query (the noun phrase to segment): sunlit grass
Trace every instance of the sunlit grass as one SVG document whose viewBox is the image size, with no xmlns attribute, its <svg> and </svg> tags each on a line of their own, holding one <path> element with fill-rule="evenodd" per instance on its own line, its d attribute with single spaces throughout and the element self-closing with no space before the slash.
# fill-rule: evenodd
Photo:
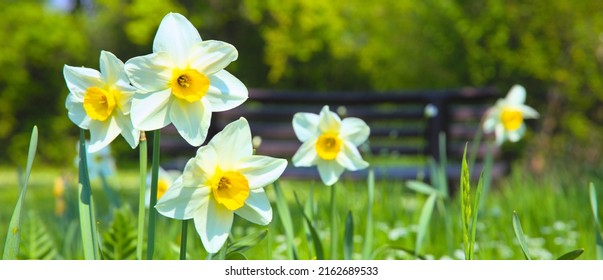
<svg viewBox="0 0 603 280">
<path fill-rule="evenodd" d="M 593 181 L 596 187 L 602 187 L 603 183 L 595 178 L 573 178 L 559 173 L 548 176 L 534 176 L 516 169 L 510 176 L 496 183 L 486 197 L 478 218 L 475 254 L 475 259 L 525 259 L 513 231 L 513 210 L 518 213 L 533 259 L 554 259 L 574 249 L 585 248 L 584 254 L 578 259 L 595 259 L 595 232 L 588 194 L 588 182 Z M 373 212 L 374 238 L 373 252 L 377 252 L 376 259 L 414 259 L 414 255 L 393 248 L 414 250 L 418 223 L 421 209 L 427 198 L 424 194 L 414 192 L 405 187 L 403 181 L 384 181 L 376 178 Z M 53 236 L 61 257 L 68 259 L 82 259 L 83 255 L 79 238 L 63 240 L 65 233 L 74 223 L 78 229 L 77 210 L 68 204 L 67 212 L 61 217 L 55 216 L 52 187 L 57 177 L 70 174 L 74 183 L 76 169 L 70 170 L 34 166 L 25 203 L 25 213 L 33 211 L 40 217 Z M 314 199 L 313 222 L 325 249 L 325 255 L 329 257 L 330 221 L 330 190 L 318 181 L 280 180 L 281 189 L 287 199 L 293 222 L 294 239 L 300 259 L 313 259 L 311 245 L 305 235 L 303 218 L 295 201 L 295 192 L 303 205 L 308 199 Z M 440 213 L 434 211 L 422 250 L 424 257 L 436 259 L 464 259 L 458 193 L 453 193 L 448 214 L 453 223 L 452 232 L 447 232 Z M 353 258 L 362 259 L 363 240 L 365 231 L 368 195 L 365 181 L 352 181 L 344 179 L 339 183 L 336 202 L 341 226 L 345 221 L 345 216 L 348 211 L 352 212 L 355 230 Z M 244 254 L 250 259 L 288 259 L 286 238 L 277 211 L 273 209 L 274 216 L 266 237 Z M 4 240 L 11 213 L 18 196 L 17 170 L 4 166 L 0 171 L 0 240 Z M 159 216 L 157 222 L 156 259 L 179 259 L 180 222 Z M 129 204 L 135 218 L 138 198 L 138 170 L 120 170 L 110 182 L 124 202 Z M 98 228 L 102 235 L 108 228 L 114 216 L 99 181 L 93 181 L 92 185 L 98 219 Z M 188 259 L 205 259 L 206 255 L 193 225 L 189 222 Z M 265 228 L 235 217 L 232 233 L 233 241 Z M 273 186 L 267 186 L 266 191 L 274 206 L 275 193 Z M 67 185 L 66 196 L 76 194 L 75 184 Z M 446 235 L 453 235 L 453 250 L 447 248 Z M 342 228 L 340 243 L 344 240 Z M 0 252 L 5 244 L 0 243 Z"/>
</svg>

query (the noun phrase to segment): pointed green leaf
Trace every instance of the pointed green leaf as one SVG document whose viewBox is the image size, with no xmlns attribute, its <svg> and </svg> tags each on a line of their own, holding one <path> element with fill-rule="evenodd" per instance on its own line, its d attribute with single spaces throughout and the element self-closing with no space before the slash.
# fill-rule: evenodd
<svg viewBox="0 0 603 280">
<path fill-rule="evenodd" d="M 484 172 L 482 172 L 479 179 L 478 184 L 475 195 L 474 204 L 472 210 L 470 240 L 469 251 L 470 255 L 469 257 L 472 261 L 474 258 L 474 248 L 476 235 L 477 221 L 478 214 L 481 195 L 482 195 L 483 185 Z"/>
<path fill-rule="evenodd" d="M 425 238 L 429 229 L 429 224 L 435 204 L 437 196 L 437 193 L 432 193 L 428 198 L 423 206 L 419 219 L 417 233 L 417 237 L 415 245 L 415 252 L 420 253 Z"/>
<path fill-rule="evenodd" d="M 132 260 L 136 259 L 136 252 L 137 232 L 134 215 L 128 205 L 125 205 L 115 210 L 113 220 L 110 225 L 108 230 L 103 235 L 103 252 L 105 259 L 112 260 Z"/>
<path fill-rule="evenodd" d="M 294 234 L 293 225 L 290 213 L 288 206 L 287 201 L 280 188 L 280 184 L 276 180 L 273 184 L 276 196 L 276 201 L 277 211 L 285 232 L 285 234 L 288 246 L 287 247 L 288 252 L 291 259 L 297 260 L 298 258 L 294 241 Z"/>
<path fill-rule="evenodd" d="M 346 221 L 344 229 L 344 241 L 343 245 L 344 257 L 347 260 L 352 260 L 353 250 L 354 225 L 353 220 L 352 212 L 350 210 L 346 218 Z"/>
<path fill-rule="evenodd" d="M 305 213 L 301 207 L 301 204 L 298 198 L 296 193 L 294 193 L 295 198 L 297 204 L 300 209 L 304 219 L 306 223 L 307 228 L 309 229 L 316 256 L 316 259 L 320 260 L 324 260 L 324 253 L 322 243 L 318 234 L 313 225 L 311 220 L 309 218 Z"/>
<path fill-rule="evenodd" d="M 227 245 L 227 256 L 232 253 L 242 253 L 255 246 L 259 243 L 266 237 L 268 233 L 268 229 L 265 229 L 255 232 L 237 240 Z"/>
<path fill-rule="evenodd" d="M 569 252 L 556 259 L 559 260 L 574 260 L 581 256 L 584 251 L 585 250 L 581 248 Z"/>
<path fill-rule="evenodd" d="M 412 190 L 429 196 L 430 195 L 434 193 L 439 194 L 439 191 L 435 189 L 435 188 L 424 182 L 415 180 L 408 180 L 410 181 L 406 181 L 406 187 Z"/>
<path fill-rule="evenodd" d="M 38 133 L 37 126 L 34 126 L 31 135 L 26 166 L 26 170 L 23 179 L 18 180 L 23 183 L 20 186 L 20 194 L 13 212 L 9 225 L 3 255 L 3 260 L 16 260 L 19 252 L 20 237 L 21 231 L 21 215 L 22 211 L 29 178 L 37 147 L 38 141 Z"/>
<path fill-rule="evenodd" d="M 520 245 L 525 257 L 527 260 L 531 260 L 531 259 L 527 243 L 521 225 L 520 221 L 516 212 L 515 210 L 513 213 L 513 226 L 515 233 Z"/>
<path fill-rule="evenodd" d="M 463 155 L 461 169 L 460 183 L 461 207 L 461 213 L 463 236 L 463 240 L 465 257 L 468 261 L 470 257 L 470 237 L 469 230 L 471 215 L 470 190 L 470 175 L 467 163 L 466 157 L 467 149 L 467 145 L 465 145 L 465 149 Z"/>
<path fill-rule="evenodd" d="M 596 241 L 595 245 L 596 251 L 596 256 L 598 260 L 603 260 L 603 235 L 601 231 L 600 221 L 598 215 L 598 208 L 597 195 L 596 190 L 592 181 L 589 186 L 589 192 L 590 202 L 594 220 L 595 228 L 595 237 Z"/>
<path fill-rule="evenodd" d="M 20 246 L 19 257 L 20 259 L 35 260 L 48 260 L 59 259 L 61 258 L 58 252 L 56 244 L 47 227 L 39 216 L 35 212 L 29 211 L 27 217 L 27 219 L 23 227 L 23 233 Z"/>
</svg>

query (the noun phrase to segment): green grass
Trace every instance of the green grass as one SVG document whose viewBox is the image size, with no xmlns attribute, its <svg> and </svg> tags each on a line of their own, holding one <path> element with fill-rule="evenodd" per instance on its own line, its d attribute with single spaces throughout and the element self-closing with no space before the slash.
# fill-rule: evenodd
<svg viewBox="0 0 603 280">
<path fill-rule="evenodd" d="M 534 176 L 517 169 L 510 176 L 496 183 L 484 200 L 484 208 L 480 210 L 477 227 L 475 259 L 525 259 L 513 229 L 513 211 L 517 211 L 533 259 L 554 259 L 572 250 L 584 248 L 584 253 L 577 259 L 595 259 L 595 230 L 588 195 L 588 184 L 592 180 L 600 195 L 603 183 L 594 176 L 574 177 L 557 172 L 548 176 Z M 72 201 L 77 192 L 75 170 L 63 170 L 47 167 L 38 167 L 34 165 L 24 207 L 25 213 L 35 213 L 49 231 L 60 258 L 71 259 L 83 259 L 76 204 Z M 416 243 L 416 231 L 422 207 L 427 199 L 426 195 L 414 192 L 405 187 L 403 181 L 384 181 L 376 178 L 373 212 L 373 252 L 377 252 L 376 259 L 414 259 L 413 250 Z M 303 218 L 294 198 L 295 191 L 302 205 L 309 199 L 314 199 L 312 214 L 314 226 L 322 242 L 325 256 L 330 256 L 330 190 L 317 181 L 304 181 L 282 180 L 279 185 L 287 199 L 292 218 L 299 259 L 314 259 L 312 246 L 306 237 Z M 458 193 L 452 193 L 447 213 L 434 212 L 421 250 L 423 257 L 437 259 L 464 259 L 460 210 Z M 250 259 L 287 259 L 286 238 L 274 203 L 275 195 L 273 186 L 267 186 L 266 190 L 273 203 L 273 220 L 269 226 L 264 227 L 252 224 L 245 220 L 236 218 L 231 235 L 234 241 L 268 228 L 267 236 L 243 254 Z M 354 229 L 352 257 L 358 259 L 362 257 L 365 230 L 368 198 L 366 181 L 344 181 L 338 183 L 337 200 L 339 224 L 344 225 L 348 211 L 352 213 Z M 0 251 L 2 250 L 11 213 L 18 197 L 17 174 L 15 168 L 0 168 Z M 155 259 L 178 259 L 181 222 L 158 216 L 157 223 Z M 132 217 L 136 217 L 138 186 L 138 170 L 120 170 L 111 182 L 115 190 L 130 207 Z M 99 181 L 92 181 L 100 237 L 110 229 L 115 209 L 111 209 Z M 62 217 L 54 216 L 55 199 L 52 192 L 54 181 L 57 177 L 71 173 L 71 182 L 66 191 L 68 209 Z M 193 224 L 189 223 L 187 259 L 205 259 L 206 255 Z M 451 233 L 446 231 L 443 215 L 448 215 L 453 224 Z M 453 235 L 453 248 L 447 247 L 447 235 Z M 63 237 L 67 231 L 76 235 L 67 241 Z M 343 244 L 343 226 L 341 228 L 339 243 Z M 312 188 L 312 198 L 308 197 Z"/>
</svg>

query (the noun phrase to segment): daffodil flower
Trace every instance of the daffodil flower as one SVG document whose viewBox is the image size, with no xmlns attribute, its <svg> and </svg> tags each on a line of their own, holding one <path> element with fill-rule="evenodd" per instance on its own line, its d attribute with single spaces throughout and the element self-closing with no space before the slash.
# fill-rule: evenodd
<svg viewBox="0 0 603 280">
<path fill-rule="evenodd" d="M 234 46 L 224 42 L 211 40 L 203 41 L 194 26 L 182 15 L 175 13 L 168 13 L 161 22 L 154 40 L 152 54 L 132 58 L 126 62 L 125 69 L 132 84 L 141 91 L 135 95 L 132 106 L 132 118 L 134 126 L 141 130 L 147 131 L 159 129 L 172 123 L 187 142 L 195 147 L 201 145 L 207 136 L 212 112 L 229 110 L 243 103 L 248 98 L 248 91 L 243 83 L 224 69 L 239 56 Z"/>
<path fill-rule="evenodd" d="M 501 145 L 507 139 L 512 142 L 518 142 L 525 133 L 526 129 L 524 119 L 534 118 L 538 118 L 539 116 L 538 112 L 529 106 L 525 105 L 526 91 L 524 87 L 520 85 L 514 85 L 510 90 L 504 99 L 499 99 L 494 107 L 490 108 L 486 114 L 486 118 L 483 125 L 484 132 L 488 133 L 495 132 L 496 142 L 497 145 Z"/>
<path fill-rule="evenodd" d="M 108 145 L 95 152 L 89 152 L 89 148 L 86 149 L 88 150 L 87 157 L 87 164 L 89 175 L 89 179 L 93 180 L 101 176 L 107 178 L 113 176 L 116 172 L 116 164 L 114 159 L 111 153 L 110 145 Z M 76 168 L 80 167 L 79 166 L 79 156 L 76 155 L 74 162 Z M 79 155 L 79 144 L 76 144 L 76 150 Z M 89 141 L 86 141 L 84 146 L 89 147 Z"/>
<path fill-rule="evenodd" d="M 176 170 L 166 170 L 159 166 L 158 174 L 157 191 L 157 199 L 160 199 L 170 187 L 174 182 L 181 174 L 181 172 Z M 145 203 L 147 207 L 150 205 L 151 190 L 149 186 L 150 186 L 151 182 L 151 174 L 148 174 L 147 179 L 147 186 L 145 194 Z"/>
<path fill-rule="evenodd" d="M 257 224 L 264 225 L 269 224 L 272 218 L 272 209 L 263 187 L 275 181 L 280 177 L 287 165 L 287 161 L 283 159 L 278 159 L 265 156 L 253 155 L 251 136 L 249 125 L 246 119 L 241 118 L 227 126 L 210 140 L 208 144 L 199 148 L 196 156 L 188 161 L 182 174 L 167 191 L 155 206 L 159 213 L 167 217 L 183 220 L 194 219 L 194 224 L 204 246 L 208 252 L 215 253 L 222 247 L 228 236 L 232 226 L 234 214 Z"/>
<path fill-rule="evenodd" d="M 295 113 L 293 120 L 293 125 L 294 131 L 298 139 L 303 143 L 294 155 L 292 159 L 294 166 L 303 167 L 308 167 L 316 165 L 321 179 L 325 185 L 330 186 L 337 182 L 345 168 L 351 171 L 361 170 L 369 166 L 368 162 L 363 160 L 357 148 L 360 145 L 366 141 L 370 133 L 370 129 L 364 121 L 358 118 L 352 117 L 344 118 L 342 121 L 338 115 L 330 111 L 328 106 L 324 106 L 319 115 L 311 113 Z"/>
<path fill-rule="evenodd" d="M 66 107 L 68 111 L 68 118 L 82 129 L 90 130 L 90 145 L 88 149 L 89 154 L 97 152 L 111 143 L 120 133 L 133 149 L 138 145 L 140 132 L 134 128 L 130 118 L 131 101 L 136 89 L 130 85 L 124 70 L 124 63 L 110 52 L 102 51 L 100 55 L 100 72 L 94 69 L 64 65 L 63 73 L 67 86 L 70 91 L 66 100 Z"/>
</svg>

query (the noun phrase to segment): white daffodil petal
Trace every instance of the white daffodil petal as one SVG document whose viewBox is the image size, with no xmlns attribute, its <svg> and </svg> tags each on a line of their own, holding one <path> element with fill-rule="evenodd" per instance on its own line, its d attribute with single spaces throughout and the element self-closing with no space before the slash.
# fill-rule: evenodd
<svg viewBox="0 0 603 280">
<path fill-rule="evenodd" d="M 207 93 L 204 98 L 210 103 L 212 112 L 219 112 L 232 109 L 240 105 L 246 101 L 248 97 L 248 90 L 244 84 L 237 78 L 225 70 L 221 70 L 210 76 L 209 75 L 210 82 L 210 86 Z"/>
<path fill-rule="evenodd" d="M 526 105 L 520 105 L 519 108 L 522 113 L 524 118 L 537 118 L 539 117 L 539 113 L 534 109 L 533 108 Z"/>
<path fill-rule="evenodd" d="M 103 88 L 104 86 L 101 80 L 100 73 L 96 70 L 88 68 L 80 67 L 74 67 L 65 65 L 63 69 L 63 74 L 68 88 L 71 93 L 74 94 L 76 98 L 82 102 L 85 94 L 88 88 L 92 87 L 96 87 Z"/>
<path fill-rule="evenodd" d="M 208 253 L 217 253 L 227 239 L 231 229 L 234 215 L 233 212 L 218 204 L 211 198 L 200 210 L 195 213 L 194 220 L 195 226 L 205 248 Z"/>
<path fill-rule="evenodd" d="M 241 159 L 252 155 L 253 151 L 251 139 L 251 134 L 249 125 L 246 119 L 241 117 L 236 121 L 229 124 L 220 132 L 215 135 L 209 143 L 208 145 L 213 147 L 218 155 L 220 156 L 220 167 L 224 170 L 234 170 L 238 161 Z"/>
<path fill-rule="evenodd" d="M 185 166 L 183 173 L 185 185 L 184 183 L 184 187 L 197 187 L 206 184 L 209 180 L 213 178 L 216 168 L 218 164 L 218 157 L 212 147 L 204 146 L 199 149 L 196 157 L 189 160 Z"/>
<path fill-rule="evenodd" d="M 504 126 L 500 123 L 496 125 L 495 130 L 495 140 L 497 145 L 501 146 L 506 138 L 506 132 Z"/>
<path fill-rule="evenodd" d="M 117 102 L 117 106 L 121 111 L 123 114 L 128 115 L 130 114 L 131 108 L 132 100 L 134 96 L 135 92 L 134 88 L 130 87 L 128 88 L 118 84 L 115 85 L 116 89 L 120 92 L 120 98 L 118 98 Z"/>
<path fill-rule="evenodd" d="M 235 215 L 236 214 L 245 219 L 253 223 L 261 225 L 267 225 L 271 222 L 272 218 L 272 209 L 270 203 L 266 194 L 263 189 L 259 189 L 250 192 L 248 197 L 243 206 L 235 211 Z"/>
<path fill-rule="evenodd" d="M 318 131 L 319 115 L 311 113 L 296 113 L 293 118 L 292 122 L 294 131 L 298 139 L 302 142 L 306 141 L 312 137 L 316 137 Z"/>
<path fill-rule="evenodd" d="M 350 117 L 342 120 L 341 122 L 340 137 L 351 142 L 352 143 L 357 146 L 363 144 L 367 140 L 370 133 L 370 129 L 368 125 L 362 120 L 358 118 Z"/>
<path fill-rule="evenodd" d="M 488 133 L 492 132 L 498 123 L 498 118 L 495 116 L 488 116 L 484 122 L 483 128 L 484 126 L 484 132 Z"/>
<path fill-rule="evenodd" d="M 514 85 L 510 90 L 507 95 L 505 99 L 505 100 L 511 104 L 521 104 L 525 103 L 526 93 L 526 91 L 524 87 L 520 85 Z"/>
<path fill-rule="evenodd" d="M 83 129 L 89 129 L 89 125 L 91 120 L 87 115 L 83 106 L 82 101 L 77 100 L 77 97 L 73 94 L 69 94 L 66 99 L 65 106 L 68 111 L 68 115 L 69 119 L 79 127 Z"/>
<path fill-rule="evenodd" d="M 121 134 L 127 142 L 133 149 L 138 146 L 139 142 L 140 135 L 140 131 L 134 128 L 130 118 L 118 112 L 118 113 L 114 114 L 115 119 L 121 131 Z"/>
<path fill-rule="evenodd" d="M 171 89 L 167 89 L 162 91 L 146 94 L 135 95 L 132 101 L 131 113 L 130 114 L 135 128 L 145 131 L 149 131 L 159 129 L 165 127 L 171 122 L 168 113 L 168 107 L 171 95 Z"/>
<path fill-rule="evenodd" d="M 169 88 L 173 72 L 173 63 L 168 53 L 161 52 L 159 53 L 153 53 L 148 55 L 135 57 L 128 60 L 125 64 L 124 69 L 130 82 L 143 93 L 149 93 L 164 90 Z"/>
<path fill-rule="evenodd" d="M 110 117 L 109 120 L 101 122 L 101 121 L 92 120 L 89 125 L 90 133 L 90 145 L 88 148 L 88 153 L 93 153 L 98 151 L 110 144 L 121 132 L 121 130 L 116 121 L 114 117 Z"/>
<path fill-rule="evenodd" d="M 334 160 L 328 161 L 322 160 L 318 162 L 317 166 L 319 173 L 321 179 L 325 185 L 330 186 L 336 183 L 343 172 L 344 168 L 335 161 Z"/>
<path fill-rule="evenodd" d="M 204 105 L 204 103 L 199 101 L 191 103 L 183 100 L 174 99 L 171 104 L 169 110 L 169 118 L 177 129 L 179 133 L 187 142 L 193 146 L 200 146 L 206 139 L 211 119 L 211 113 Z"/>
<path fill-rule="evenodd" d="M 508 137 L 509 141 L 513 142 L 517 142 L 522 138 L 526 131 L 525 124 L 522 124 L 517 130 L 511 131 L 508 132 Z"/>
<path fill-rule="evenodd" d="M 337 163 L 342 166 L 351 171 L 355 171 L 367 168 L 369 165 L 369 163 L 363 160 L 359 152 L 355 146 L 349 142 L 344 141 L 341 152 L 337 155 L 336 159 Z"/>
<path fill-rule="evenodd" d="M 100 56 L 100 72 L 102 81 L 106 84 L 114 84 L 121 78 L 125 77 L 124 64 L 120 59 L 116 57 L 113 53 L 102 50 Z"/>
<path fill-rule="evenodd" d="M 193 218 L 203 209 L 207 209 L 206 205 L 209 203 L 210 197 L 210 188 L 187 188 L 183 186 L 181 177 L 179 176 L 158 201 L 155 207 L 160 214 L 170 218 L 184 220 Z"/>
<path fill-rule="evenodd" d="M 175 67 L 183 68 L 187 66 L 187 60 L 190 51 L 194 46 L 202 41 L 201 37 L 197 29 L 183 15 L 176 13 L 168 13 L 162 20 L 160 24 L 153 43 L 153 52 L 166 52 L 170 54 L 176 63 Z"/>
<path fill-rule="evenodd" d="M 283 159 L 279 159 L 266 156 L 259 156 L 256 155 L 244 158 L 238 163 L 236 168 L 248 181 L 250 189 L 252 190 L 263 187 L 277 180 L 281 176 L 287 165 L 287 161 Z"/>
<path fill-rule="evenodd" d="M 208 76 L 226 68 L 230 63 L 238 58 L 238 52 L 233 45 L 220 41 L 208 40 L 199 43 L 192 48 L 188 59 L 191 67 L 198 70 L 202 73 Z"/>
<path fill-rule="evenodd" d="M 336 114 L 330 111 L 328 106 L 325 105 L 322 109 L 319 115 L 319 122 L 318 126 L 321 133 L 339 133 L 340 131 L 341 121 L 340 117 Z"/>
<path fill-rule="evenodd" d="M 294 166 L 299 167 L 309 167 L 315 165 L 318 157 L 315 147 L 316 140 L 312 141 L 307 141 L 303 143 L 297 151 L 292 158 L 292 162 Z"/>
</svg>

